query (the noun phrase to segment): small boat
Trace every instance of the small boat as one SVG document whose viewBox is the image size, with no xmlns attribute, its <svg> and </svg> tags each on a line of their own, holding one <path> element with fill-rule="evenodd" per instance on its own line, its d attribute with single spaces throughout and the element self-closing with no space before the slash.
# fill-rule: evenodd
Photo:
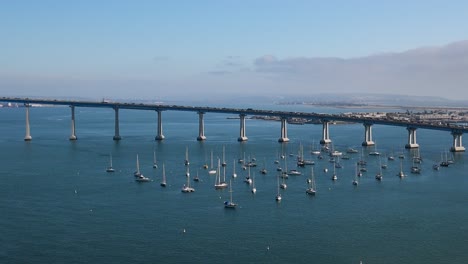
<svg viewBox="0 0 468 264">
<path fill-rule="evenodd" d="M 106 170 L 106 172 L 115 172 L 115 171 L 112 164 L 112 156 L 110 153 L 110 158 L 109 165 Z"/>
<path fill-rule="evenodd" d="M 432 168 L 435 170 L 439 170 L 440 169 L 440 165 L 438 164 L 433 164 Z"/>
<path fill-rule="evenodd" d="M 381 181 L 383 179 L 382 168 L 381 160 L 379 157 L 379 164 L 380 166 L 379 171 L 376 175 L 376 177 L 375 175 L 376 180 Z"/>
<path fill-rule="evenodd" d="M 210 158 L 211 163 L 209 164 L 211 164 L 210 169 L 208 173 L 211 175 L 213 175 L 217 173 L 217 170 L 213 168 L 213 151 L 211 151 L 211 160 Z"/>
<path fill-rule="evenodd" d="M 221 165 L 220 166 L 220 161 L 218 158 L 218 166 L 216 175 L 216 179 L 215 186 L 214 184 L 215 189 L 224 189 L 228 187 L 228 185 L 225 181 L 225 167 L 223 168 L 224 170 L 224 180 L 221 180 L 221 175 L 220 171 Z"/>
<path fill-rule="evenodd" d="M 248 184 L 252 184 L 252 179 L 250 173 L 250 167 L 248 167 L 248 174 L 245 179 L 244 182 L 246 182 Z"/>
<path fill-rule="evenodd" d="M 196 175 L 193 179 L 193 181 L 198 182 L 200 181 L 198 171 L 197 169 L 197 174 Z"/>
<path fill-rule="evenodd" d="M 354 178 L 352 182 L 353 185 L 357 186 L 359 182 L 358 180 L 358 176 L 359 178 L 361 174 L 358 169 L 358 164 L 356 164 L 356 170 Z"/>
<path fill-rule="evenodd" d="M 161 180 L 160 184 L 162 187 L 166 187 L 166 181 L 165 166 L 163 162 L 162 173 L 162 182 Z"/>
<path fill-rule="evenodd" d="M 276 194 L 275 200 L 279 202 L 280 200 L 281 202 L 282 198 L 280 192 L 279 175 L 277 178 L 277 196 Z"/>
<path fill-rule="evenodd" d="M 221 162 L 222 167 L 226 167 L 227 165 L 226 161 L 225 160 L 225 146 L 223 146 L 222 159 L 222 164 Z"/>
<path fill-rule="evenodd" d="M 235 169 L 236 168 L 235 159 L 233 162 L 233 171 L 232 178 L 236 178 L 237 176 Z"/>
<path fill-rule="evenodd" d="M 158 168 L 156 157 L 156 153 L 154 150 L 153 155 L 153 168 Z"/>
<path fill-rule="evenodd" d="M 400 160 L 400 170 L 398 174 L 396 175 L 399 176 L 401 178 L 405 177 L 406 175 L 404 174 L 403 169 L 402 160 Z"/>
<path fill-rule="evenodd" d="M 140 182 L 149 182 L 150 180 L 150 179 L 144 176 L 140 171 L 139 164 L 139 160 L 138 155 L 137 153 L 136 169 L 137 169 L 135 173 L 134 172 L 135 180 L 135 181 Z"/>
<path fill-rule="evenodd" d="M 265 162 L 263 162 L 263 167 L 260 171 L 261 174 L 267 174 L 267 170 L 265 166 Z"/>
<path fill-rule="evenodd" d="M 369 155 L 374 156 L 379 156 L 380 154 L 381 153 L 377 151 L 377 144 L 375 141 L 374 150 L 375 151 L 369 152 Z"/>
<path fill-rule="evenodd" d="M 332 178 L 331 176 L 332 181 L 336 181 L 337 179 L 336 171 L 335 170 L 335 166 L 333 166 L 333 173 Z"/>
<path fill-rule="evenodd" d="M 254 195 L 255 194 L 257 190 L 255 186 L 255 175 L 254 173 L 252 180 L 252 187 L 251 191 Z"/>
<path fill-rule="evenodd" d="M 288 173 L 288 175 L 294 176 L 298 176 L 302 174 L 300 171 L 293 169 L 291 169 Z"/>
<path fill-rule="evenodd" d="M 313 167 L 311 167 L 311 176 L 308 182 L 308 188 L 306 189 L 306 193 L 311 195 L 315 195 L 316 194 L 316 190 L 314 174 Z"/>
<path fill-rule="evenodd" d="M 350 159 L 350 156 L 346 155 L 343 155 L 341 158 L 341 159 L 348 160 Z"/>
<path fill-rule="evenodd" d="M 188 166 L 190 164 L 189 159 L 188 147 L 186 147 L 185 159 L 184 162 L 185 166 Z"/>
<path fill-rule="evenodd" d="M 233 202 L 232 197 L 232 183 L 230 180 L 230 187 L 229 191 L 230 195 L 230 199 L 229 201 L 225 201 L 224 204 L 225 208 L 231 209 L 235 209 L 237 206 L 237 204 Z"/>
<path fill-rule="evenodd" d="M 413 158 L 413 162 L 410 172 L 411 170 L 411 173 L 415 174 L 419 174 L 421 173 L 421 169 L 418 164 L 420 163 L 416 163 L 414 159 Z"/>
<path fill-rule="evenodd" d="M 195 190 L 194 188 L 190 187 L 190 175 L 188 175 L 187 178 L 187 183 L 183 185 L 182 190 L 181 188 L 181 192 L 186 193 L 194 192 Z"/>
<path fill-rule="evenodd" d="M 442 162 L 441 160 L 440 165 L 442 167 L 448 167 L 451 163 L 448 161 L 447 152 L 445 152 L 445 158 L 441 158 Z M 443 154 L 440 155 L 443 157 Z"/>
<path fill-rule="evenodd" d="M 346 152 L 349 153 L 358 153 L 359 151 L 355 149 L 350 147 L 351 148 L 348 148 Z"/>
</svg>

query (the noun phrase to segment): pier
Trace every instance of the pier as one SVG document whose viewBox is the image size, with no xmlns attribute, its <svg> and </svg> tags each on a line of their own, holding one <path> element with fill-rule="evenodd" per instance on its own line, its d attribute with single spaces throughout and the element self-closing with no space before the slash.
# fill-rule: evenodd
<svg viewBox="0 0 468 264">
<path fill-rule="evenodd" d="M 425 129 L 445 131 L 449 132 L 453 137 L 453 143 L 450 150 L 454 152 L 462 152 L 466 150 L 462 144 L 462 135 L 468 131 L 468 127 L 446 123 L 434 123 L 422 121 L 398 120 L 380 117 L 376 118 L 355 116 L 342 114 L 329 114 L 310 112 L 291 112 L 271 110 L 229 108 L 209 107 L 202 107 L 175 105 L 115 102 L 80 101 L 68 100 L 19 98 L 1 97 L 0 101 L 5 102 L 23 104 L 25 107 L 26 116 L 25 121 L 25 133 L 24 141 L 32 141 L 30 122 L 30 109 L 32 104 L 69 106 L 71 110 L 71 134 L 69 138 L 72 141 L 77 140 L 75 117 L 75 107 L 106 108 L 114 109 L 115 115 L 115 133 L 112 139 L 117 141 L 122 139 L 119 130 L 119 109 L 126 109 L 154 111 L 157 113 L 157 128 L 155 140 L 159 141 L 164 140 L 162 115 L 163 111 L 180 111 L 193 112 L 198 114 L 199 122 L 198 141 L 205 141 L 204 118 L 204 114 L 215 113 L 236 114 L 239 116 L 240 126 L 238 141 L 243 142 L 248 140 L 246 133 L 246 125 L 245 121 L 246 117 L 250 115 L 271 117 L 280 119 L 280 137 L 277 142 L 286 143 L 290 140 L 288 136 L 287 129 L 288 119 L 309 119 L 316 120 L 322 124 L 322 137 L 320 141 L 321 144 L 328 144 L 332 142 L 330 135 L 330 123 L 338 121 L 357 123 L 362 123 L 364 127 L 364 137 L 363 146 L 374 146 L 372 130 L 372 125 L 381 125 L 398 126 L 406 128 L 408 132 L 408 139 L 405 148 L 418 148 L 419 145 L 416 140 L 416 129 Z"/>
</svg>

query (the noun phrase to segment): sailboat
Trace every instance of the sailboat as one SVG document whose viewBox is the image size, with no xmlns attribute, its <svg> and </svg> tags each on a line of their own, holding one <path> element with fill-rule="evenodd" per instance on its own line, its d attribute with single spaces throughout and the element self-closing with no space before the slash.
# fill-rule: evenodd
<svg viewBox="0 0 468 264">
<path fill-rule="evenodd" d="M 195 190 L 194 188 L 190 187 L 190 175 L 187 171 L 187 180 L 186 184 L 184 184 L 181 190 L 181 192 L 185 193 L 194 192 Z"/>
<path fill-rule="evenodd" d="M 232 178 L 236 178 L 237 176 L 235 169 L 236 167 L 236 163 L 234 159 L 233 162 L 233 169 Z"/>
<path fill-rule="evenodd" d="M 275 198 L 275 200 L 279 202 L 279 201 L 283 200 L 282 199 L 279 188 L 280 188 L 279 185 L 279 176 L 278 174 L 277 181 L 277 194 Z"/>
<path fill-rule="evenodd" d="M 314 174 L 313 167 L 311 167 L 311 177 L 309 182 L 308 180 L 309 185 L 307 189 L 306 188 L 306 193 L 311 195 L 315 195 L 316 194 L 316 190 Z"/>
<path fill-rule="evenodd" d="M 186 168 L 186 174 L 185 172 L 186 177 L 190 177 L 189 165 L 187 165 Z"/>
<path fill-rule="evenodd" d="M 420 163 L 415 163 L 417 162 L 413 159 L 412 163 L 411 172 L 411 173 L 415 174 L 419 174 L 421 173 L 421 169 L 418 164 Z"/>
<path fill-rule="evenodd" d="M 263 168 L 259 171 L 263 174 L 267 174 L 266 165 L 265 164 L 265 160 L 263 163 Z"/>
<path fill-rule="evenodd" d="M 189 159 L 188 147 L 186 147 L 185 159 L 184 162 L 185 166 L 188 166 L 190 164 Z"/>
<path fill-rule="evenodd" d="M 252 183 L 252 179 L 250 173 L 250 167 L 248 167 L 248 174 L 245 179 L 244 182 L 248 183 L 249 184 L 250 184 Z"/>
<path fill-rule="evenodd" d="M 222 164 L 221 162 L 222 167 L 226 167 L 227 163 L 226 165 L 225 156 L 225 146 L 223 146 L 222 159 Z"/>
<path fill-rule="evenodd" d="M 405 177 L 406 176 L 403 171 L 402 159 L 400 159 L 400 172 L 396 175 L 399 176 L 401 178 Z"/>
<path fill-rule="evenodd" d="M 369 155 L 374 156 L 379 156 L 380 154 L 381 153 L 377 151 L 377 142 L 375 141 L 374 147 L 374 151 L 370 152 L 369 151 Z"/>
<path fill-rule="evenodd" d="M 198 182 L 200 181 L 199 176 L 198 170 L 197 169 L 197 174 L 196 175 L 193 179 L 193 181 Z"/>
<path fill-rule="evenodd" d="M 162 187 L 166 187 L 166 181 L 165 166 L 163 162 L 162 173 L 162 180 L 160 184 Z"/>
<path fill-rule="evenodd" d="M 136 169 L 137 169 L 135 173 L 134 172 L 135 180 L 135 181 L 140 182 L 149 182 L 150 180 L 150 179 L 144 176 L 140 171 L 139 164 L 139 160 L 138 155 L 137 153 Z"/>
<path fill-rule="evenodd" d="M 218 158 L 218 166 L 216 174 L 216 178 L 215 185 L 214 184 L 215 189 L 224 189 L 228 186 L 226 182 L 225 181 L 221 181 L 221 174 L 220 170 L 221 166 L 220 164 L 220 160 Z M 224 171 L 225 173 L 225 168 Z"/>
<path fill-rule="evenodd" d="M 382 170 L 381 160 L 379 157 L 379 171 L 376 175 L 375 177 L 377 181 L 378 180 L 381 181 L 383 177 Z"/>
<path fill-rule="evenodd" d="M 354 176 L 354 180 L 353 180 L 352 184 L 356 186 L 359 184 L 358 177 L 359 177 L 361 172 L 359 172 L 358 168 L 358 164 L 356 164 L 356 171 Z"/>
<path fill-rule="evenodd" d="M 287 187 L 287 185 L 285 181 L 285 177 L 282 177 L 282 183 L 280 185 L 281 190 L 282 189 L 286 189 Z"/>
<path fill-rule="evenodd" d="M 112 164 L 112 154 L 110 154 L 110 159 L 109 163 L 110 161 L 108 168 L 107 166 L 106 172 L 115 172 L 115 171 Z"/>
<path fill-rule="evenodd" d="M 156 153 L 154 150 L 153 155 L 153 168 L 158 168 L 156 157 Z"/>
<path fill-rule="evenodd" d="M 256 191 L 255 182 L 255 172 L 252 179 L 252 187 L 251 191 L 254 195 L 255 194 L 257 190 Z"/>
<path fill-rule="evenodd" d="M 450 164 L 449 160 L 448 162 L 447 152 L 445 152 L 445 160 L 444 158 L 440 158 L 443 160 L 440 162 L 440 166 L 444 167 L 448 167 Z M 440 155 L 443 156 L 443 153 Z"/>
<path fill-rule="evenodd" d="M 225 208 L 234 209 L 237 207 L 237 204 L 233 202 L 232 197 L 232 183 L 230 180 L 230 187 L 229 191 L 230 195 L 230 199 L 229 201 L 225 201 L 224 204 Z"/>
<path fill-rule="evenodd" d="M 211 160 L 210 164 L 210 166 L 211 164 L 210 169 L 208 173 L 211 175 L 218 173 L 216 172 L 218 171 L 213 168 L 213 151 L 211 151 L 211 157 L 210 162 Z"/>
<path fill-rule="evenodd" d="M 331 179 L 334 181 L 338 180 L 337 179 L 336 170 L 334 165 L 333 167 L 333 174 Z"/>
</svg>

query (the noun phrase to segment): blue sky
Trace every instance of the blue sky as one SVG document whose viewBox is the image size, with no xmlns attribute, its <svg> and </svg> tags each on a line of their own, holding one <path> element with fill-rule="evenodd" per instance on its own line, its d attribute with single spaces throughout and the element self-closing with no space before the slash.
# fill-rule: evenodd
<svg viewBox="0 0 468 264">
<path fill-rule="evenodd" d="M 324 73 L 324 67 L 339 67 L 344 72 L 348 66 L 317 62 L 317 58 L 336 58 L 355 65 L 357 60 L 389 53 L 399 56 L 409 50 L 425 47 L 445 47 L 448 43 L 468 40 L 468 1 L 221 1 L 4 1 L 0 10 L 0 91 L 6 95 L 27 95 L 103 97 L 111 94 L 120 98 L 138 98 L 192 95 L 200 91 L 209 92 L 281 93 L 285 91 L 296 94 L 347 91 L 384 93 L 390 90 L 399 93 L 418 94 L 425 91 L 427 95 L 449 97 L 453 96 L 438 93 L 435 86 L 429 90 L 422 80 L 411 80 L 407 71 L 404 76 L 394 75 L 397 70 L 378 57 L 379 67 L 385 66 L 386 71 L 374 71 L 375 77 L 371 83 L 356 79 L 359 86 L 353 86 L 349 76 L 341 76 L 348 81 L 340 83 L 320 75 L 310 80 L 311 71 Z M 452 84 L 454 90 L 468 86 L 463 76 L 446 76 L 446 69 L 441 72 L 426 72 L 432 75 L 443 75 L 441 80 L 460 78 Z M 383 84 L 390 78 L 401 78 L 408 81 L 394 84 L 406 88 L 400 90 Z M 452 73 L 455 66 L 462 72 L 466 65 L 462 60 L 460 64 L 447 66 Z M 275 67 L 263 68 L 266 57 Z M 394 66 L 409 69 L 407 64 Z M 468 99 L 468 92 L 464 92 L 461 97 Z M 369 67 L 375 68 L 375 59 Z M 411 65 L 420 64 L 411 60 Z"/>
</svg>

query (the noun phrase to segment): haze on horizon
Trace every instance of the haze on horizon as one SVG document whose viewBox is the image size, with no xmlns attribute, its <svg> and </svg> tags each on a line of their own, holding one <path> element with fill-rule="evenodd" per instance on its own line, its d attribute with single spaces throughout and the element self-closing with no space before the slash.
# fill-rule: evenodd
<svg viewBox="0 0 468 264">
<path fill-rule="evenodd" d="M 369 1 L 253 1 L 81 1 L 73 2 L 53 0 L 40 1 L 10 1 L 3 3 L 0 12 L 0 30 L 3 34 L 0 51 L 0 96 L 41 96 L 144 99 L 153 98 L 209 98 L 209 94 L 226 95 L 306 95 L 329 93 L 358 93 L 424 95 L 468 101 L 468 37 L 465 27 L 468 23 L 468 1 Z"/>
</svg>

